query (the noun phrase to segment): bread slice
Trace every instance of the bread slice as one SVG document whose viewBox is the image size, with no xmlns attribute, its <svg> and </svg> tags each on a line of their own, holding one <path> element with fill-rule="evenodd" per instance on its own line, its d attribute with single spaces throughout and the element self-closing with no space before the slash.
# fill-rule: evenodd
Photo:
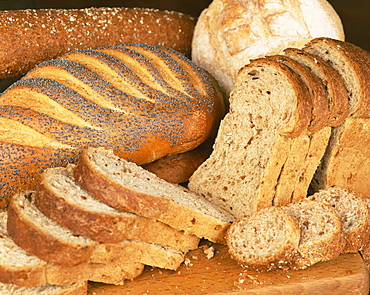
<svg viewBox="0 0 370 295">
<path fill-rule="evenodd" d="M 346 118 L 349 112 L 349 103 L 347 89 L 341 76 L 333 67 L 318 56 L 316 56 L 297 48 L 288 48 L 284 50 L 284 54 L 310 69 L 321 81 L 321 82 L 325 87 L 329 111 L 328 127 L 338 127 Z"/>
<path fill-rule="evenodd" d="M 276 185 L 282 168 L 287 159 L 293 140 L 305 132 L 311 119 L 311 112 L 312 106 L 308 90 L 299 76 L 286 66 L 278 62 L 265 59 L 256 59 L 239 71 L 237 83 L 230 97 L 230 111 L 222 121 L 215 141 L 214 150 L 211 155 L 192 175 L 189 182 L 189 189 L 203 195 L 218 206 L 231 213 L 237 218 L 251 215 L 261 208 L 273 205 Z"/>
<path fill-rule="evenodd" d="M 80 187 L 75 181 L 73 173 L 74 164 L 65 168 L 61 167 L 51 168 L 44 171 L 42 175 L 42 180 L 38 188 L 35 203 L 36 207 L 45 215 L 56 222 L 78 234 L 83 235 L 95 240 L 108 243 L 115 243 L 127 240 L 156 244 L 170 247 L 185 252 L 198 247 L 199 240 L 196 236 L 186 234 L 182 231 L 178 231 L 163 223 L 131 213 L 118 210 L 109 206 Z"/>
<path fill-rule="evenodd" d="M 261 269 L 284 268 L 291 263 L 297 252 L 300 238 L 300 229 L 296 220 L 282 209 L 279 207 L 274 206 L 262 209 L 250 217 L 246 217 L 239 219 L 232 224 L 227 232 L 226 238 L 227 244 L 229 248 L 229 252 L 234 259 L 244 266 Z"/>
<path fill-rule="evenodd" d="M 369 242 L 369 211 L 366 202 L 361 197 L 346 189 L 333 187 L 326 190 L 322 190 L 308 197 L 309 200 L 313 200 L 320 201 L 334 208 L 339 216 L 342 223 L 343 233 L 346 243 L 345 247 L 342 252 L 344 253 L 353 252 L 357 252 Z"/>
<path fill-rule="evenodd" d="M 320 38 L 316 38 L 307 43 L 303 49 L 306 52 L 318 56 L 330 64 L 333 68 L 339 72 L 347 88 L 349 97 L 349 115 L 356 117 L 368 117 L 370 112 L 370 84 L 368 81 L 370 74 L 370 52 L 367 51 L 351 43 L 329 38 L 322 37 Z"/>
<path fill-rule="evenodd" d="M 48 284 L 43 285 L 34 287 L 23 287 L 15 285 L 4 284 L 0 283 L 0 294 L 3 295 L 41 295 L 39 294 L 46 295 L 86 295 L 88 288 L 88 282 L 78 282 L 73 284 L 69 285 L 60 286 Z"/>
<path fill-rule="evenodd" d="M 142 216 L 160 221 L 178 230 L 183 230 L 186 234 L 191 234 L 217 242 L 223 241 L 225 232 L 234 218 L 230 215 L 206 200 L 200 195 L 194 193 L 179 185 L 166 182 L 143 168 L 114 155 L 113 151 L 102 148 L 89 148 L 84 150 L 74 170 L 74 174 L 78 184 L 90 193 L 112 207 L 135 213 Z"/>
<path fill-rule="evenodd" d="M 342 234 L 342 223 L 336 211 L 328 205 L 318 201 L 303 200 L 299 202 L 286 205 L 281 207 L 282 209 L 297 220 L 300 227 L 301 235 L 297 253 L 294 258 L 290 267 L 294 269 L 302 269 L 322 261 L 327 261 L 340 255 L 345 247 L 345 240 Z"/>
<path fill-rule="evenodd" d="M 9 235 L 17 245 L 34 255 L 45 261 L 56 264 L 67 265 L 73 266 L 88 261 L 91 254 L 97 242 L 84 236 L 78 235 L 71 231 L 65 228 L 48 218 L 39 211 L 34 203 L 35 193 L 28 191 L 23 193 L 17 194 L 12 197 L 9 204 L 8 213 L 7 230 Z"/>
</svg>

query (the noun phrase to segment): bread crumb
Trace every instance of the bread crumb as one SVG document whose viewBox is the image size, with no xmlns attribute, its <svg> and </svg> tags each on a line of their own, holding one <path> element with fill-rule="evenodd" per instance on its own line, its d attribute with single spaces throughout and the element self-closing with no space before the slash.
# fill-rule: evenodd
<svg viewBox="0 0 370 295">
<path fill-rule="evenodd" d="M 184 261 L 184 265 L 187 266 L 193 266 L 193 264 L 192 264 L 190 259 L 188 258 L 187 257 Z"/>
<path fill-rule="evenodd" d="M 204 249 L 204 253 L 206 254 L 207 259 L 209 259 L 213 258 L 215 253 L 214 252 L 214 247 L 211 247 Z"/>
</svg>

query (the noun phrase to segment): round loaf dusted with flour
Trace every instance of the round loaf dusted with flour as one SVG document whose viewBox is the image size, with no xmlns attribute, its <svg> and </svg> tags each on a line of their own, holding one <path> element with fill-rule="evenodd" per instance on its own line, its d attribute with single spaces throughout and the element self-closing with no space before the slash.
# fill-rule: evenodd
<svg viewBox="0 0 370 295">
<path fill-rule="evenodd" d="M 217 79 L 226 94 L 230 93 L 234 87 L 237 71 L 252 59 L 274 54 L 281 54 L 286 47 L 302 47 L 310 40 L 317 37 L 328 37 L 343 40 L 344 36 L 343 26 L 339 17 L 331 5 L 325 0 L 264 1 L 230 0 L 214 0 L 201 14 L 195 27 L 192 45 L 192 58 L 194 62 L 206 69 Z"/>
<path fill-rule="evenodd" d="M 114 150 L 117 155 L 141 165 L 169 155 L 189 151 L 198 146 L 213 134 L 225 112 L 223 97 L 214 79 L 205 71 L 194 64 L 183 55 L 167 47 L 158 47 L 139 44 L 128 44 L 124 46 L 107 47 L 96 50 L 73 51 L 57 59 L 42 63 L 5 91 L 0 97 L 0 173 L 2 204 L 6 204 L 8 197 L 21 189 L 33 189 L 38 182 L 40 172 L 47 167 L 63 166 L 76 161 L 81 150 L 86 146 L 107 147 Z"/>
</svg>

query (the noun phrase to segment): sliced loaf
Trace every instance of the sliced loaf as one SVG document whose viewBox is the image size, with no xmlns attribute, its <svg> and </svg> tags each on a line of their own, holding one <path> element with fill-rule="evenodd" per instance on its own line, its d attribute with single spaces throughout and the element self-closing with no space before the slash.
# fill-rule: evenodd
<svg viewBox="0 0 370 295">
<path fill-rule="evenodd" d="M 230 97 L 230 110 L 221 123 L 216 139 L 212 154 L 194 173 L 190 178 L 189 189 L 203 195 L 212 202 L 232 214 L 237 218 L 251 215 L 261 208 L 272 205 L 276 186 L 282 168 L 286 160 L 294 138 L 306 132 L 311 118 L 312 105 L 309 93 L 301 78 L 288 67 L 279 62 L 265 59 L 256 59 L 240 70 L 237 79 L 237 83 Z"/>
<path fill-rule="evenodd" d="M 87 282 L 79 282 L 70 285 L 58 286 L 49 284 L 45 284 L 40 286 L 32 287 L 22 287 L 15 285 L 4 284 L 0 283 L 0 295 L 86 295 L 88 290 L 88 286 Z"/>
<path fill-rule="evenodd" d="M 34 255 L 45 261 L 57 264 L 68 265 L 76 265 L 88 261 L 91 254 L 97 242 L 84 236 L 78 235 L 48 218 L 39 211 L 34 203 L 35 193 L 29 191 L 17 194 L 12 197 L 9 204 L 8 213 L 7 230 L 9 235 L 17 245 Z"/>
<path fill-rule="evenodd" d="M 285 55 L 307 67 L 319 78 L 325 87 L 329 110 L 329 115 L 328 126 L 332 127 L 336 127 L 343 123 L 349 112 L 349 105 L 347 89 L 341 76 L 333 67 L 318 56 L 313 55 L 300 49 L 294 48 L 288 48 L 284 50 Z"/>
<path fill-rule="evenodd" d="M 327 261 L 340 255 L 345 247 L 345 241 L 342 234 L 342 223 L 336 211 L 328 205 L 318 201 L 312 201 L 305 200 L 280 207 L 286 212 L 297 220 L 300 228 L 301 234 L 298 250 L 294 258 L 290 267 L 294 269 L 302 269 L 322 261 Z"/>
<path fill-rule="evenodd" d="M 303 49 L 306 52 L 318 56 L 330 64 L 333 68 L 339 72 L 347 88 L 349 97 L 349 115 L 357 117 L 370 117 L 370 85 L 369 81 L 370 73 L 370 52 L 348 42 L 323 37 L 321 38 L 316 38 L 307 43 Z"/>
<path fill-rule="evenodd" d="M 112 150 L 101 148 L 89 148 L 84 150 L 74 170 L 74 174 L 78 184 L 90 193 L 112 207 L 135 213 L 142 216 L 160 221 L 178 230 L 183 230 L 185 233 L 208 239 L 214 242 L 223 242 L 226 230 L 234 219 L 231 215 L 204 199 L 201 195 L 196 194 L 179 185 L 169 183 L 159 178 L 155 175 L 139 166 L 115 155 Z"/>
<path fill-rule="evenodd" d="M 334 208 L 339 216 L 342 223 L 343 233 L 346 243 L 342 253 L 357 252 L 369 242 L 369 211 L 366 202 L 358 195 L 346 189 L 333 187 L 326 190 L 322 190 L 308 197 L 309 200 L 314 200 L 322 202 Z"/>
<path fill-rule="evenodd" d="M 274 206 L 262 209 L 250 217 L 246 217 L 239 219 L 232 224 L 227 232 L 226 239 L 230 255 L 241 264 L 247 267 L 253 267 L 259 269 L 263 269 L 284 268 L 291 263 L 297 252 L 300 238 L 300 229 L 298 223 L 294 218 L 279 207 Z"/>
<path fill-rule="evenodd" d="M 170 247 L 185 252 L 192 249 L 196 249 L 200 239 L 193 235 L 188 235 L 181 231 L 176 230 L 167 225 L 152 219 L 147 218 L 131 213 L 118 210 L 109 206 L 80 187 L 75 181 L 73 174 L 74 165 L 71 165 L 66 168 L 58 167 L 45 170 L 41 177 L 42 180 L 38 188 L 35 200 L 35 204 L 42 213 L 54 221 L 78 234 L 84 235 L 95 240 L 108 243 L 114 243 L 129 240 L 157 244 Z"/>
</svg>

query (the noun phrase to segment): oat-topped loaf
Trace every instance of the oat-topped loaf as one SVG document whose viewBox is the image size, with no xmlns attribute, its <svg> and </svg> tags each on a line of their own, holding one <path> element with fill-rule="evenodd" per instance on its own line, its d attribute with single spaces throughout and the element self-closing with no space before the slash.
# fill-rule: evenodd
<svg viewBox="0 0 370 295">
<path fill-rule="evenodd" d="M 167 155 L 185 152 L 198 146 L 213 134 L 224 112 L 224 101 L 217 84 L 207 72 L 196 66 L 184 56 L 169 48 L 149 46 L 141 44 L 128 44 L 124 46 L 107 47 L 96 50 L 84 50 L 71 52 L 57 59 L 42 63 L 5 91 L 0 97 L 0 148 L 2 155 L 0 162 L 1 195 L 5 199 L 21 188 L 33 189 L 39 178 L 39 173 L 47 167 L 64 166 L 70 162 L 75 162 L 81 149 L 87 146 L 102 146 L 111 148 L 120 156 L 140 164 L 148 163 Z"/>
</svg>

